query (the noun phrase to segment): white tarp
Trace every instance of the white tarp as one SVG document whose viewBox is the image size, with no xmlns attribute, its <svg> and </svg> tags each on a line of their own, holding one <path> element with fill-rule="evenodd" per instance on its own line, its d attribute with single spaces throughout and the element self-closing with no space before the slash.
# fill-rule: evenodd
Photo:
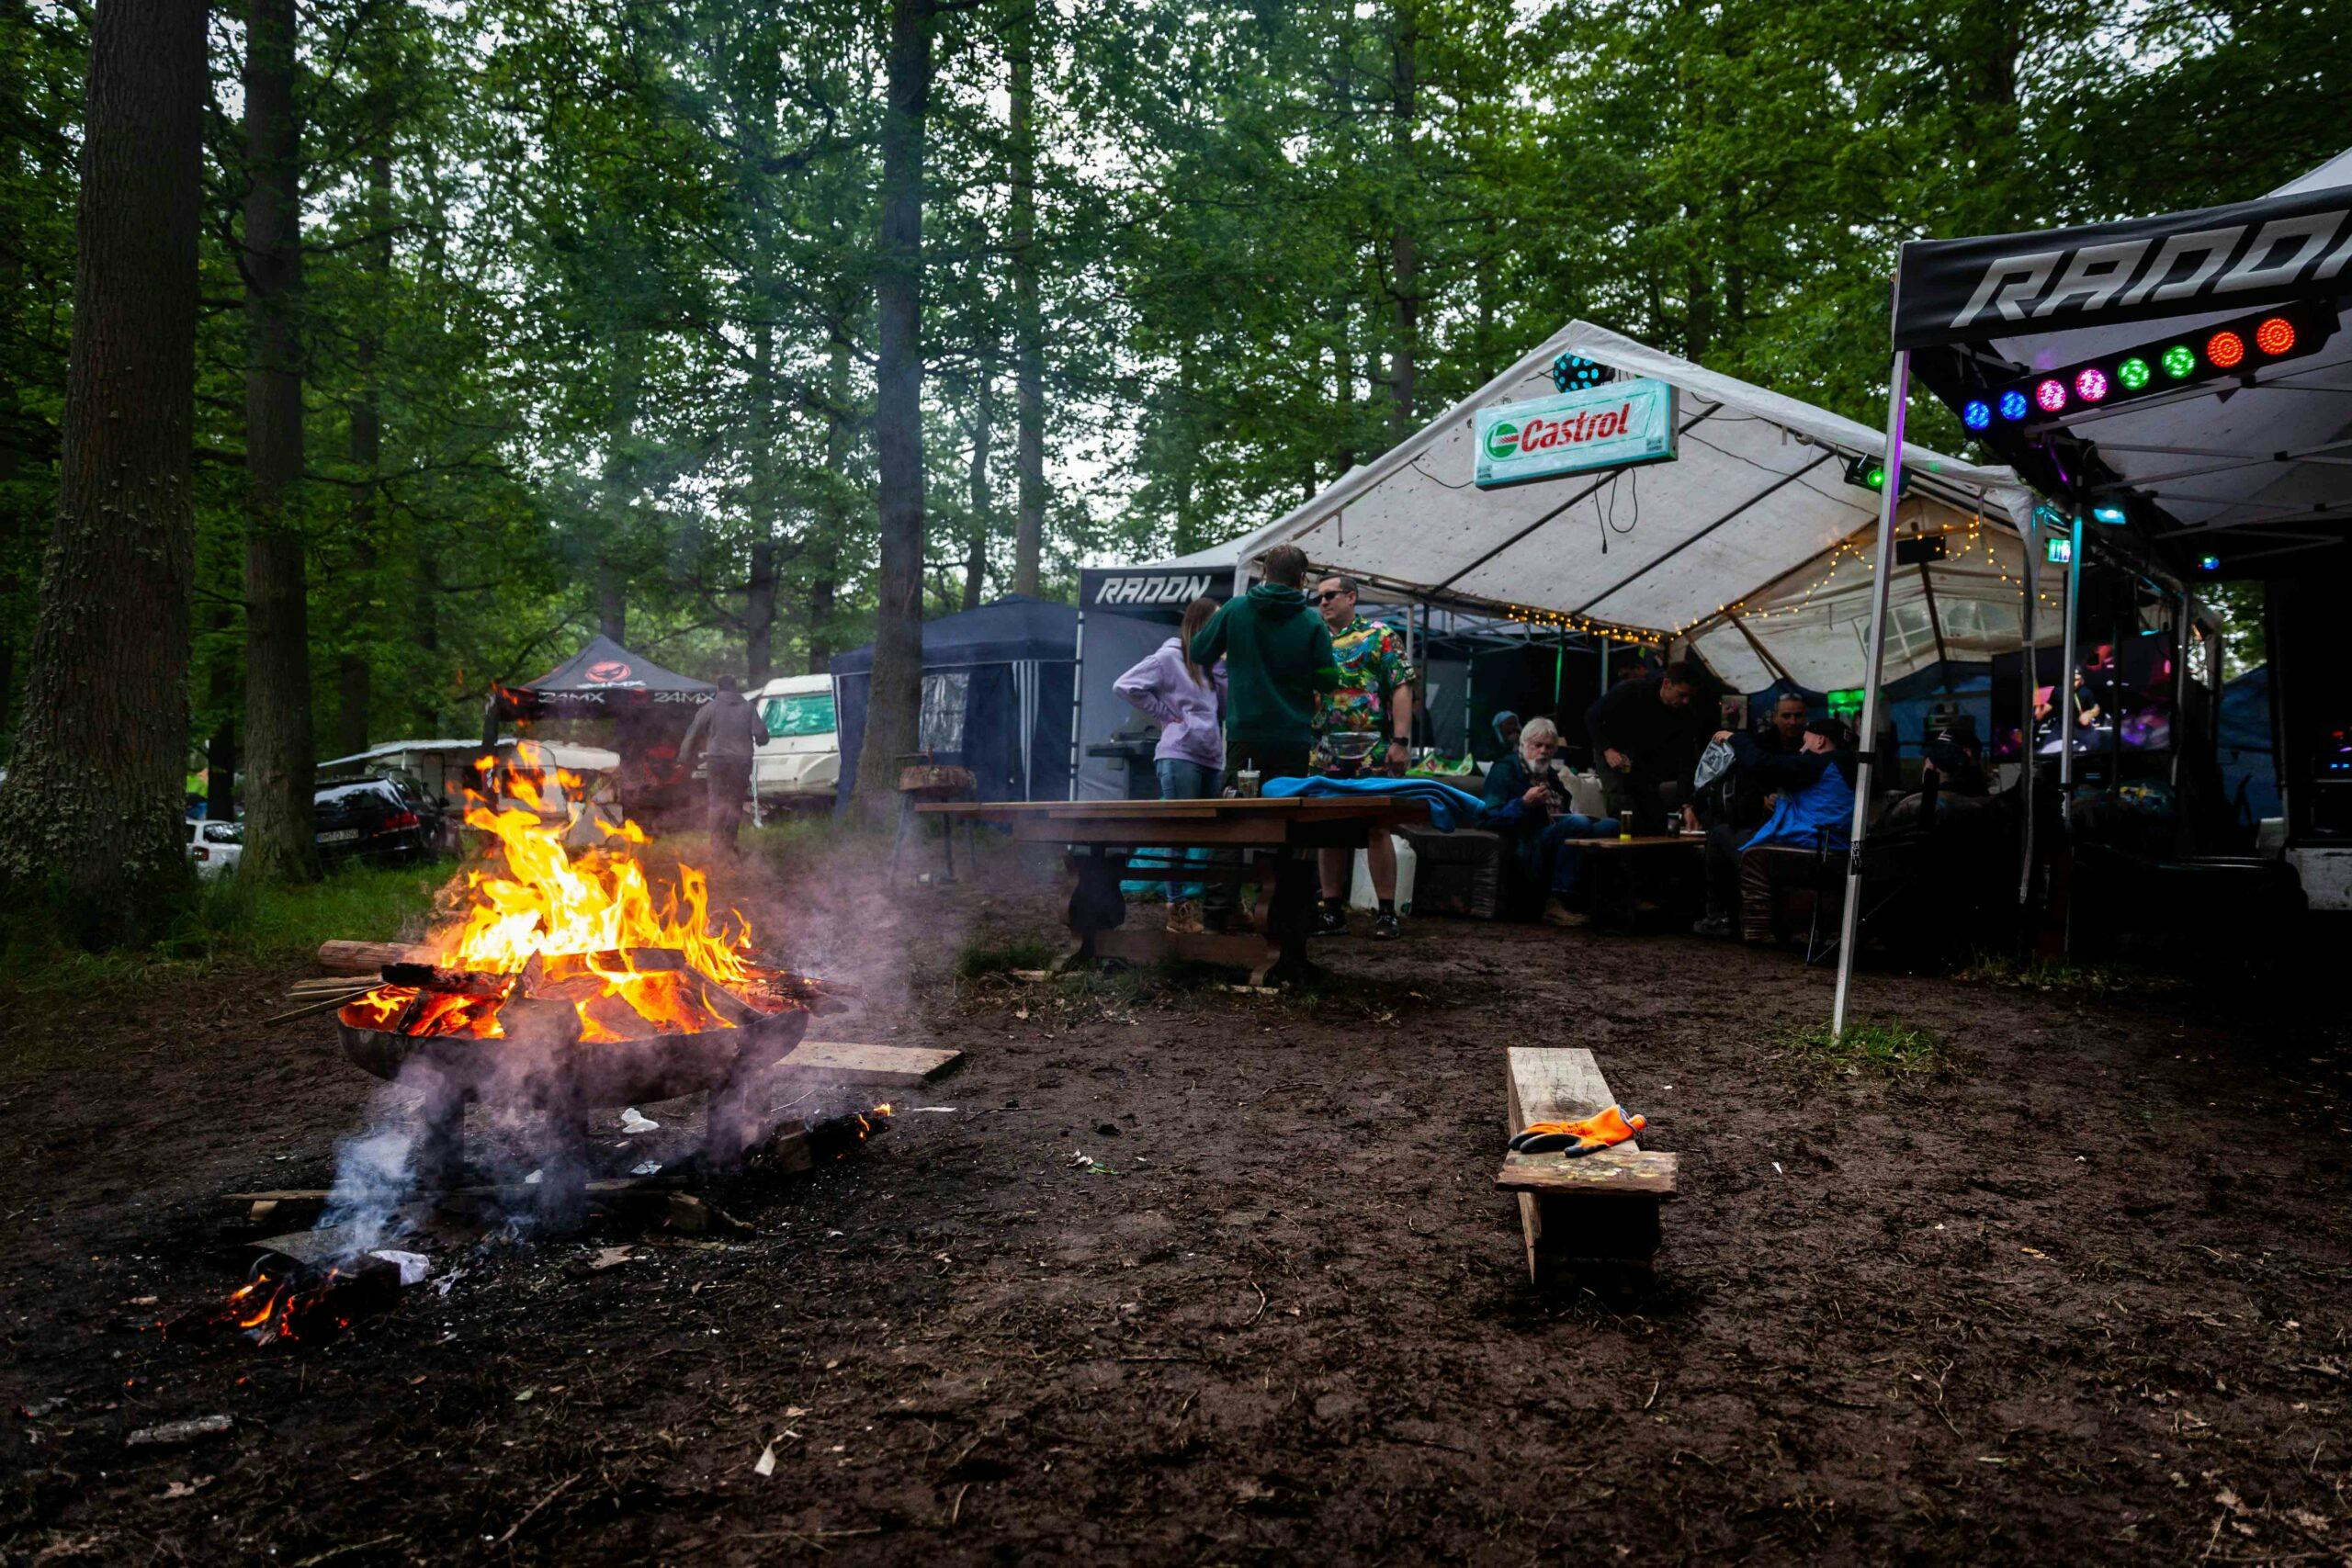
<svg viewBox="0 0 2352 1568">
<path fill-rule="evenodd" d="M 1707 370 L 1581 321 L 1573 322 L 1415 435 L 1234 547 L 1242 562 L 1277 543 L 1299 543 L 1317 564 L 1412 592 L 1571 619 L 1596 631 L 1624 630 L 1657 639 L 1689 635 L 1727 680 L 1748 690 L 1769 683 L 1775 672 L 1723 615 L 1738 614 L 1774 662 L 1808 686 L 1850 685 L 1860 680 L 1869 595 L 1838 573 L 1869 572 L 1849 552 L 1874 540 L 1878 496 L 1844 479 L 1848 458 L 1884 454 L 1883 434 L 1797 400 Z M 1678 389 L 1679 458 L 1651 467 L 1485 491 L 1473 488 L 1475 412 L 1552 392 L 1551 365 L 1564 352 Z M 1930 568 L 1936 608 L 1951 657 L 1981 657 L 2006 633 L 2014 648 L 2019 595 L 2018 529 L 2030 525 L 2031 497 L 2008 468 L 1978 467 L 1906 443 L 1911 482 L 1899 529 L 1971 536 L 1973 566 Z M 1933 660 L 1936 644 L 1917 567 L 1903 567 L 1894 596 L 1923 637 L 1906 637 L 1889 656 L 1889 679 Z M 1799 614 L 1805 587 L 1829 578 Z M 1971 646 L 1952 647 L 1956 626 Z"/>
</svg>

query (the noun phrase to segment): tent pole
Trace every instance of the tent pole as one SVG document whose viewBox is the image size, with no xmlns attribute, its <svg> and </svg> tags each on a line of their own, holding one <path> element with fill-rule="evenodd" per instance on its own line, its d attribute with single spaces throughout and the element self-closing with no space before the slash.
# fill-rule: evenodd
<svg viewBox="0 0 2352 1568">
<path fill-rule="evenodd" d="M 2076 662 L 2081 576 L 2083 568 L 2084 535 L 2083 521 L 2078 510 L 2071 524 L 2069 560 L 2066 577 L 2062 667 L 2053 688 L 2053 699 L 2061 716 L 2060 810 L 2069 814 L 2075 776 L 2074 753 L 2076 714 L 2073 680 Z"/>
<path fill-rule="evenodd" d="M 1069 801 L 1079 799 L 1080 780 L 1081 720 L 1083 697 L 1083 666 L 1086 614 L 1081 606 L 1079 612 L 1074 651 L 1073 704 L 1070 724 Z"/>
<path fill-rule="evenodd" d="M 1863 737 L 1856 779 L 1854 813 L 1849 837 L 1849 866 L 1843 905 L 1832 1023 L 1833 1039 L 1844 1033 L 1858 938 L 1863 857 L 1874 779 L 1883 664 L 1894 570 L 1894 523 L 1903 472 L 1903 448 L 1910 366 L 1909 350 L 1898 350 L 1893 356 L 1886 434 L 1886 451 L 1862 710 Z"/>
<path fill-rule="evenodd" d="M 2188 646 L 2194 630 L 2191 598 L 2184 587 L 2176 610 L 2172 662 L 2172 752 L 2169 781 L 2177 790 L 2179 786 L 2187 739 Z"/>
<path fill-rule="evenodd" d="M 2038 581 L 2040 537 L 2031 513 L 2021 525 L 2023 594 L 2020 628 L 2021 672 L 2019 755 L 2021 800 L 2023 808 L 2022 859 L 2018 897 L 2021 910 L 2030 907 L 2036 852 L 2036 802 L 2038 762 L 2034 746 L 2035 722 L 2033 710 L 2038 683 Z"/>
</svg>

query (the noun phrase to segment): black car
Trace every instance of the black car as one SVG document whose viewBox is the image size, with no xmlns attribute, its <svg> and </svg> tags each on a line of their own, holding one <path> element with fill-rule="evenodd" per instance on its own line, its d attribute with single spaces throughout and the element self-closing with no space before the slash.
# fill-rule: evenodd
<svg viewBox="0 0 2352 1568">
<path fill-rule="evenodd" d="M 331 861 L 356 856 L 419 861 L 428 855 L 439 829 L 438 814 L 418 791 L 395 775 L 325 782 L 318 786 L 313 797 L 314 840 L 322 860 Z"/>
</svg>

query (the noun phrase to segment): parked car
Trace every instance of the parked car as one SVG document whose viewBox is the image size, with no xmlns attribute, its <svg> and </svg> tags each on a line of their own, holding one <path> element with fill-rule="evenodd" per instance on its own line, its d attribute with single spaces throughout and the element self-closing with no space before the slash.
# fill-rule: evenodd
<svg viewBox="0 0 2352 1568">
<path fill-rule="evenodd" d="M 439 815 L 414 786 L 395 774 L 322 783 L 313 794 L 314 841 L 322 859 L 331 862 L 357 856 L 419 861 L 430 853 L 439 831 Z"/>
<path fill-rule="evenodd" d="M 761 688 L 754 700 L 771 739 L 754 752 L 752 787 L 755 798 L 765 805 L 830 806 L 837 791 L 841 763 L 834 694 L 830 676 L 820 674 L 776 678 Z"/>
<path fill-rule="evenodd" d="M 189 853 L 199 877 L 209 878 L 236 867 L 242 857 L 242 823 L 202 819 L 189 819 L 187 824 L 189 834 Z"/>
</svg>

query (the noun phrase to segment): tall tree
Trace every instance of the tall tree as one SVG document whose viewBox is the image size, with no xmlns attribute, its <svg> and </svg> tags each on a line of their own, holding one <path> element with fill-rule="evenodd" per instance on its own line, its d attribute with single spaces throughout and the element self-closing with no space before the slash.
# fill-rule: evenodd
<svg viewBox="0 0 2352 1568">
<path fill-rule="evenodd" d="M 86 941 L 134 939 L 155 929 L 187 882 L 182 823 L 193 545 L 191 481 L 202 110 L 208 88 L 202 0 L 99 0 L 93 25 L 80 168 L 74 299 L 56 521 L 45 555 L 24 710 L 0 798 L 0 876 L 22 897 L 40 897 Z"/>
<path fill-rule="evenodd" d="M 1009 243 L 1014 308 L 1017 513 L 1012 592 L 1033 597 L 1040 592 L 1040 567 L 1047 500 L 1045 472 L 1045 354 L 1036 220 L 1037 149 L 1035 73 L 1038 8 L 1036 0 L 1020 0 L 1010 37 L 1009 134 L 1011 155 Z"/>
<path fill-rule="evenodd" d="M 302 273 L 300 223 L 301 126 L 296 100 L 296 7 L 293 0 L 252 0 L 244 73 L 247 188 L 243 239 L 248 347 L 245 392 L 248 529 L 244 575 L 247 665 L 245 719 L 246 822 L 241 874 L 300 881 L 317 875 L 311 803 L 315 762 L 310 673 L 305 541 L 296 507 L 305 463 L 300 297 Z"/>
<path fill-rule="evenodd" d="M 876 282 L 877 328 L 875 425 L 880 543 L 875 650 L 857 786 L 860 803 L 877 819 L 895 797 L 896 759 L 917 747 L 921 690 L 922 569 L 925 541 L 921 392 L 922 380 L 921 318 L 925 122 L 933 84 L 936 0 L 891 0 Z"/>
</svg>

